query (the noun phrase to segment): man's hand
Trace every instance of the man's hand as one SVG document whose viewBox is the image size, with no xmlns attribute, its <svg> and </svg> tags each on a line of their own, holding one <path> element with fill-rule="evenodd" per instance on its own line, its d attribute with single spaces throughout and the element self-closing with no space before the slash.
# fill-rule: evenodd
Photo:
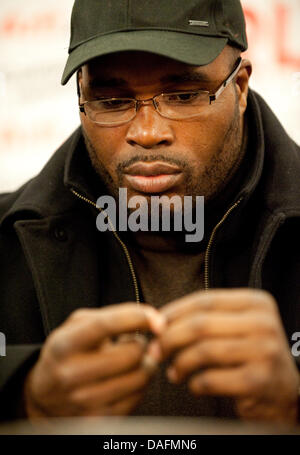
<svg viewBox="0 0 300 455">
<path fill-rule="evenodd" d="M 242 418 L 282 421 L 294 423 L 297 418 L 297 399 L 299 383 L 299 374 L 292 358 L 276 304 L 271 295 L 263 291 L 244 289 L 216 290 L 194 293 L 167 305 L 160 310 L 167 319 L 167 327 L 159 339 L 164 358 L 172 357 L 172 362 L 167 374 L 171 382 L 179 383 L 187 379 L 189 388 L 194 395 L 230 396 L 235 399 L 237 414 Z"/>
<path fill-rule="evenodd" d="M 29 418 L 59 416 L 127 415 L 136 406 L 153 372 L 149 366 L 149 359 L 146 355 L 147 351 L 146 338 L 133 336 L 137 330 L 141 332 L 150 331 L 158 335 L 163 325 L 163 317 L 154 309 L 146 305 L 138 305 L 133 302 L 109 306 L 101 309 L 83 309 L 77 310 L 58 328 L 50 334 L 44 345 L 39 359 L 28 375 L 24 386 L 26 411 Z"/>
</svg>

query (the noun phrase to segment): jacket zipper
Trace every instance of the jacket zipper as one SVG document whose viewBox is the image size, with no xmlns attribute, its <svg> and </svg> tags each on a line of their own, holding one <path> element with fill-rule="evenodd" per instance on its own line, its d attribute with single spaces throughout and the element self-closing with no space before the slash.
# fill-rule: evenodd
<svg viewBox="0 0 300 455">
<path fill-rule="evenodd" d="M 222 218 L 217 224 L 212 231 L 205 253 L 204 272 L 204 286 L 205 290 L 208 290 L 210 285 L 209 280 L 209 263 L 210 255 L 212 247 L 215 237 L 217 231 L 220 227 L 225 221 L 232 211 L 239 205 L 243 198 L 241 198 L 231 206 L 226 212 Z M 139 292 L 137 279 L 132 260 L 128 250 L 125 244 L 121 239 L 117 233 L 113 224 L 110 219 L 108 215 L 107 216 L 109 225 L 111 226 L 113 234 L 117 240 L 120 244 L 123 250 L 127 260 L 131 274 L 134 288 L 135 292 L 136 303 L 140 304 L 140 296 Z M 71 189 L 72 193 L 84 201 L 88 203 L 100 211 L 104 211 L 99 207 L 94 202 L 83 196 L 73 189 Z"/>
<path fill-rule="evenodd" d="M 216 225 L 212 231 L 211 235 L 209 239 L 207 247 L 205 252 L 204 271 L 204 286 L 206 292 L 209 288 L 210 286 L 209 277 L 209 261 L 213 243 L 214 241 L 217 230 L 222 226 L 225 221 L 232 211 L 239 205 L 243 198 L 241 197 L 238 201 L 233 204 L 226 212 L 222 218 Z"/>
<path fill-rule="evenodd" d="M 111 226 L 112 230 L 113 233 L 115 237 L 120 244 L 123 250 L 127 260 L 131 274 L 134 288 L 135 292 L 135 295 L 136 303 L 141 304 L 138 283 L 133 264 L 131 257 L 127 248 L 125 244 L 121 239 L 117 233 L 115 229 L 115 227 L 111 221 L 108 215 L 107 216 L 109 225 Z M 93 206 L 100 211 L 104 211 L 99 207 L 94 203 L 94 202 L 83 196 L 77 192 L 75 190 L 71 189 L 72 193 L 81 199 Z"/>
</svg>

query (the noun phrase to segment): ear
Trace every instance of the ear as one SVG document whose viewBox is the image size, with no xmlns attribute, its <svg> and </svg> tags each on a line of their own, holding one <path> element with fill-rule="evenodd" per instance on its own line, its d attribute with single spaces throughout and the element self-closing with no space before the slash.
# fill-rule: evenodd
<svg viewBox="0 0 300 455">
<path fill-rule="evenodd" d="M 77 88 L 77 92 L 78 98 L 80 100 L 81 93 L 80 88 L 80 82 L 82 75 L 82 70 L 81 68 L 77 71 L 76 76 Z"/>
<path fill-rule="evenodd" d="M 247 100 L 249 84 L 249 79 L 251 75 L 252 71 L 252 65 L 250 61 L 246 59 L 243 59 L 242 64 L 235 81 L 239 102 L 240 112 L 241 116 L 245 112 L 247 105 Z"/>
</svg>

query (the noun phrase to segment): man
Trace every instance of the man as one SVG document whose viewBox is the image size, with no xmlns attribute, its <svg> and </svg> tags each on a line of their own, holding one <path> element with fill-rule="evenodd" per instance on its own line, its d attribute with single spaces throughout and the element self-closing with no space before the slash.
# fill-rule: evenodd
<svg viewBox="0 0 300 455">
<path fill-rule="evenodd" d="M 13 194 L 3 195 L 1 199 L 1 328 L 11 345 L 2 359 L 2 418 L 27 417 L 31 419 L 59 416 L 123 415 L 161 415 L 222 416 L 296 423 L 298 418 L 299 371 L 289 346 L 293 334 L 300 330 L 299 286 L 300 258 L 298 235 L 300 210 L 298 177 L 300 169 L 299 148 L 286 134 L 264 101 L 247 87 L 252 63 L 239 57 L 246 48 L 245 26 L 240 1 L 175 0 L 123 1 L 76 1 L 73 9 L 70 53 L 63 77 L 63 85 L 76 71 L 81 126 L 55 154 L 39 175 Z M 205 238 L 198 242 L 186 242 L 185 231 L 126 232 L 111 230 L 100 232 L 96 229 L 97 199 L 103 195 L 112 195 L 120 205 L 119 188 L 126 188 L 128 200 L 138 196 L 149 202 L 152 196 L 191 196 L 195 213 L 197 196 L 205 196 Z"/>
</svg>

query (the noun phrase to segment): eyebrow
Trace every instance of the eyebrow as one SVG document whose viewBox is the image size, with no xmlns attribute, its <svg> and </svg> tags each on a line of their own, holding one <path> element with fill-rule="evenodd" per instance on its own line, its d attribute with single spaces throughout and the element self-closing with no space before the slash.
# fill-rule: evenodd
<svg viewBox="0 0 300 455">
<path fill-rule="evenodd" d="M 170 83 L 195 82 L 202 82 L 211 83 L 212 81 L 206 74 L 193 71 L 184 71 L 186 72 L 175 74 L 170 74 L 162 77 L 159 81 L 165 84 Z M 121 87 L 127 88 L 129 85 L 127 81 L 121 78 L 108 78 L 96 77 L 91 79 L 88 84 L 90 88 L 107 88 L 105 87 L 112 88 Z"/>
<path fill-rule="evenodd" d="M 100 88 L 109 87 L 128 87 L 128 84 L 126 80 L 117 78 L 113 78 L 107 79 L 98 77 L 94 77 L 96 78 L 91 79 L 88 84 L 90 88 L 97 88 L 102 87 Z"/>
<path fill-rule="evenodd" d="M 212 82 L 212 80 L 204 73 L 197 72 L 193 71 L 185 71 L 185 72 L 177 74 L 170 74 L 161 78 L 161 82 L 166 83 L 172 83 L 191 82 Z"/>
</svg>

